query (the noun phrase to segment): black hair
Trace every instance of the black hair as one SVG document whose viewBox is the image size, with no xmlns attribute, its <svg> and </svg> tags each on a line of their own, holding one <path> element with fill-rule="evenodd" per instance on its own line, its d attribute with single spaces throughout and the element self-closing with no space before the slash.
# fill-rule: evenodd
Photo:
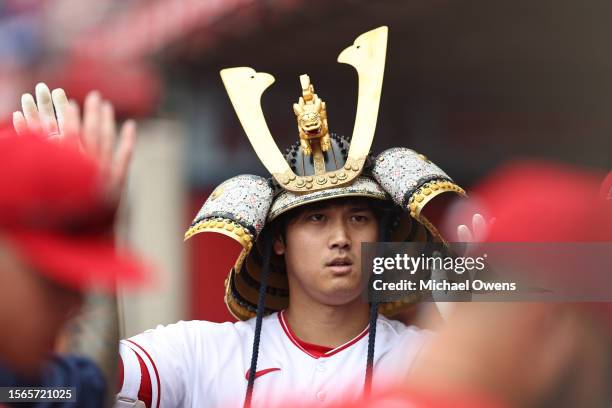
<svg viewBox="0 0 612 408">
<path fill-rule="evenodd" d="M 269 229 L 273 231 L 274 238 L 279 236 L 284 240 L 287 227 L 291 222 L 299 218 L 305 212 L 324 208 L 361 203 L 365 203 L 373 212 L 380 225 L 382 219 L 389 219 L 390 221 L 385 223 L 387 229 L 393 229 L 399 222 L 399 216 L 402 210 L 391 202 L 387 200 L 380 200 L 367 197 L 348 196 L 346 197 L 340 197 L 332 199 L 320 201 L 305 205 L 292 209 L 281 215 L 273 221 Z M 378 239 L 380 242 L 386 239 L 379 231 Z"/>
</svg>

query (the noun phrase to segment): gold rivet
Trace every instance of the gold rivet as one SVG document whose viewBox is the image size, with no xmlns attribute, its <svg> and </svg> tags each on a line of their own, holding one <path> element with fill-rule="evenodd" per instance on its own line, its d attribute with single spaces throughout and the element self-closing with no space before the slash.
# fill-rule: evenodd
<svg viewBox="0 0 612 408">
<path fill-rule="evenodd" d="M 425 199 L 421 196 L 417 196 L 416 199 L 416 201 L 420 203 L 421 202 Z"/>
<path fill-rule="evenodd" d="M 383 162 L 384 161 L 384 157 L 379 157 L 378 160 L 379 162 Z"/>
<path fill-rule="evenodd" d="M 308 176 L 306 179 L 307 184 L 308 183 L 311 183 L 313 181 L 313 177 L 312 176 Z"/>
<path fill-rule="evenodd" d="M 317 183 L 321 185 L 325 184 L 327 181 L 327 177 L 321 176 L 317 178 Z"/>
<path fill-rule="evenodd" d="M 439 187 L 437 183 L 433 184 L 432 183 L 431 188 L 432 190 L 436 191 L 440 188 Z"/>
<path fill-rule="evenodd" d="M 312 189 L 313 186 L 312 183 L 307 183 L 306 186 L 307 189 Z"/>
<path fill-rule="evenodd" d="M 235 234 L 240 237 L 240 236 L 244 235 L 244 233 L 242 229 L 241 228 L 237 228 L 239 229 L 236 229 Z"/>
<path fill-rule="evenodd" d="M 348 161 L 344 166 L 344 167 L 346 170 L 350 170 L 351 169 L 351 165 Z"/>
<path fill-rule="evenodd" d="M 338 180 L 334 178 L 333 178 L 329 180 L 331 181 L 330 182 L 333 184 L 337 184 Z"/>
<path fill-rule="evenodd" d="M 305 183 L 303 179 L 299 179 L 296 183 L 297 186 L 299 187 L 303 187 Z"/>
<path fill-rule="evenodd" d="M 231 231 L 235 228 L 234 227 L 232 224 L 226 224 L 225 227 L 226 230 Z"/>
<path fill-rule="evenodd" d="M 354 163 L 351 167 L 352 170 L 354 171 L 358 171 L 360 167 L 359 165 L 355 164 Z"/>
<path fill-rule="evenodd" d="M 427 162 L 429 162 L 428 158 L 424 155 L 422 154 L 418 154 L 419 157 L 423 160 Z"/>
<path fill-rule="evenodd" d="M 334 179 L 336 176 L 336 174 L 334 173 L 330 173 L 328 177 L 331 179 Z"/>
<path fill-rule="evenodd" d="M 426 195 L 430 195 L 432 192 L 433 191 L 429 188 L 425 188 L 424 187 L 423 192 Z"/>
<path fill-rule="evenodd" d="M 293 174 L 292 173 L 289 177 L 289 180 L 292 181 L 296 179 L 296 176 Z"/>
<path fill-rule="evenodd" d="M 338 179 L 343 180 L 347 178 L 347 177 L 346 173 L 342 171 L 338 175 Z"/>
<path fill-rule="evenodd" d="M 223 221 L 217 221 L 216 226 L 218 228 L 223 228 L 225 224 Z"/>
<path fill-rule="evenodd" d="M 290 180 L 289 179 L 288 177 L 284 177 L 282 181 L 283 184 L 288 184 Z"/>
</svg>

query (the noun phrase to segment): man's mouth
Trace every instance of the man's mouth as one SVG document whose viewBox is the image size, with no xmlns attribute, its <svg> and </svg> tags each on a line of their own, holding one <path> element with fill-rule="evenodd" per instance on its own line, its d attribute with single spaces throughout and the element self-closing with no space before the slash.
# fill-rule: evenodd
<svg viewBox="0 0 612 408">
<path fill-rule="evenodd" d="M 339 275 L 349 273 L 352 269 L 353 262 L 349 258 L 339 257 L 326 263 L 326 266 L 331 269 L 334 274 Z"/>
</svg>

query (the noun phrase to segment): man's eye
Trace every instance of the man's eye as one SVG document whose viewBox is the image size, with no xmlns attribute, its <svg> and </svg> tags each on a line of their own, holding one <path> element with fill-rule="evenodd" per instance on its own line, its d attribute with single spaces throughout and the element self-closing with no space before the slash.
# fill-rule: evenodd
<svg viewBox="0 0 612 408">
<path fill-rule="evenodd" d="M 325 218 L 326 217 L 322 214 L 315 214 L 317 213 L 308 215 L 307 219 L 310 221 L 323 221 Z"/>
<path fill-rule="evenodd" d="M 360 223 L 368 221 L 369 218 L 367 216 L 363 215 L 354 215 L 351 217 L 351 221 L 355 222 L 359 222 Z"/>
</svg>

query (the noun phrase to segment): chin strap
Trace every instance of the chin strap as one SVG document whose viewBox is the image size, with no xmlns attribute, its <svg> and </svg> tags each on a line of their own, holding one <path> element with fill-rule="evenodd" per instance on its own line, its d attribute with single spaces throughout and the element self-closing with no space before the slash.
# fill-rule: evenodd
<svg viewBox="0 0 612 408">
<path fill-rule="evenodd" d="M 376 333 L 379 302 L 373 301 L 370 303 L 369 318 L 369 323 L 368 346 L 366 368 L 364 387 L 364 395 L 368 395 L 371 393 L 373 377 L 373 371 Z M 386 242 L 390 233 L 390 227 L 392 226 L 393 216 L 391 212 L 383 211 L 379 218 L 379 230 L 378 232 L 379 242 Z"/>
<path fill-rule="evenodd" d="M 255 331 L 252 352 L 251 364 L 248 377 L 248 383 L 243 408 L 250 408 L 251 404 L 254 386 L 254 381 L 256 376 L 256 372 L 259 349 L 262 321 L 265 310 L 265 298 L 270 267 L 270 261 L 272 249 L 273 237 L 270 235 L 266 235 L 262 237 L 264 242 L 264 251 L 262 275 L 261 274 L 260 286 L 257 310 Z"/>
<path fill-rule="evenodd" d="M 365 380 L 364 387 L 364 395 L 367 396 L 370 394 L 372 386 L 373 369 L 374 353 L 375 349 L 376 327 L 377 320 L 378 316 L 378 302 L 372 302 L 370 305 L 370 320 L 369 327 L 368 346 L 367 359 Z"/>
</svg>

